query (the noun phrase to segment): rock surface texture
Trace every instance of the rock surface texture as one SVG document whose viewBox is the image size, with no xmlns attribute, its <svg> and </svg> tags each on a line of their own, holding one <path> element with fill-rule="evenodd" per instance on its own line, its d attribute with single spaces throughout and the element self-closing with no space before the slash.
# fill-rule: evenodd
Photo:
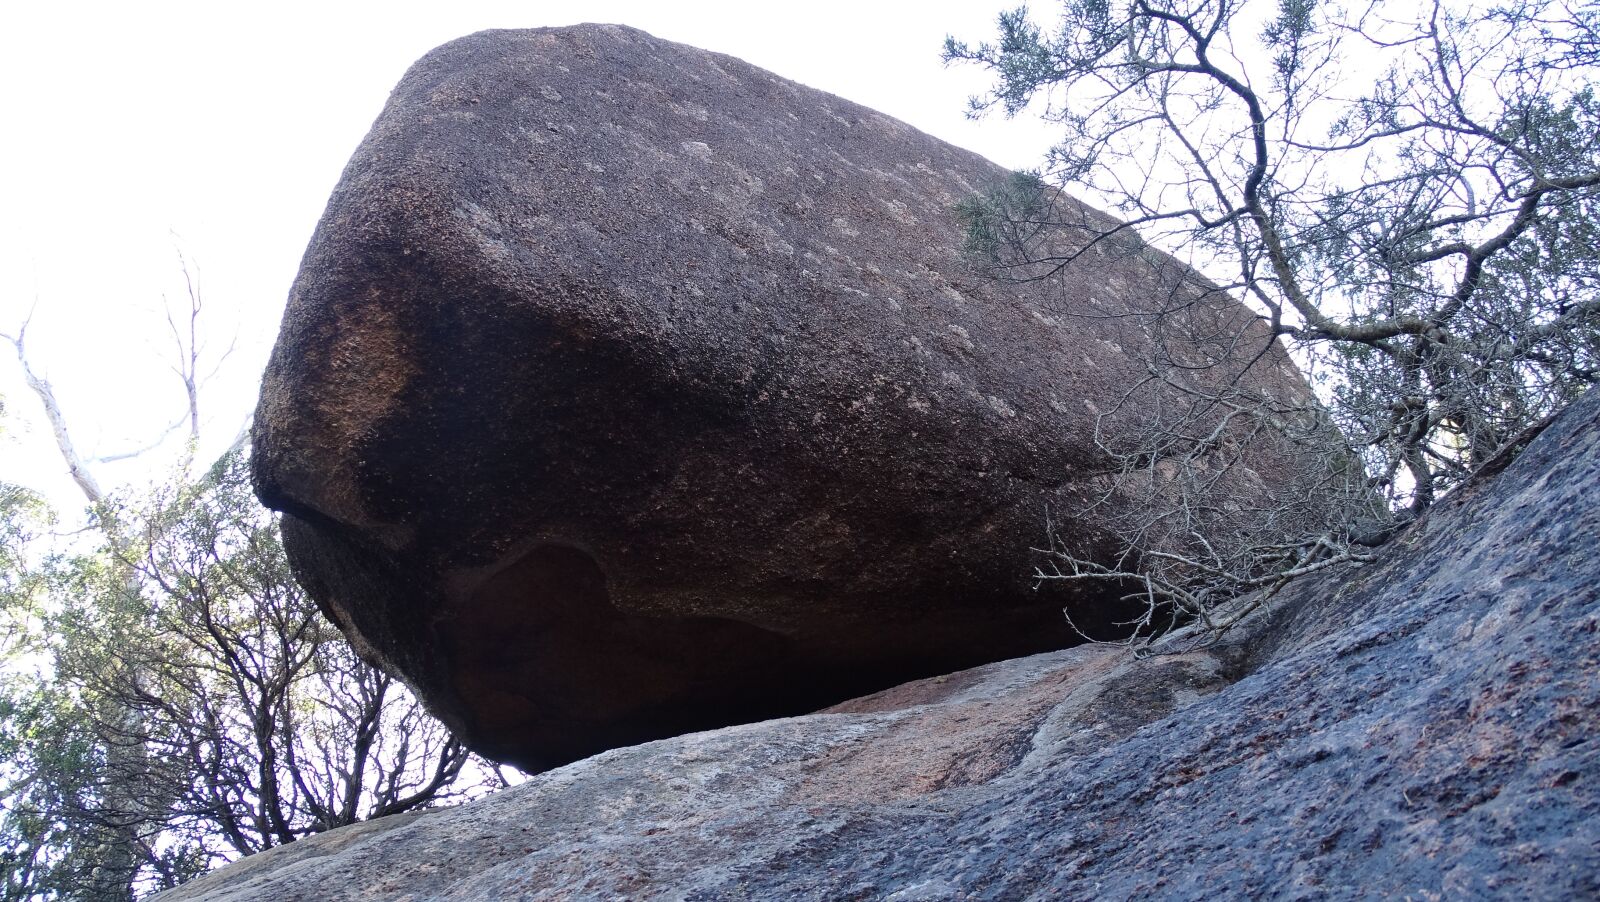
<svg viewBox="0 0 1600 902">
<path fill-rule="evenodd" d="M 807 710 L 911 679 L 1072 644 L 1058 611 L 1071 599 L 1033 590 L 1028 545 L 1042 543 L 1047 505 L 1072 541 L 1093 549 L 1097 533 L 1077 515 L 1098 493 L 1094 419 L 1143 373 L 1133 357 L 1148 337 L 1124 317 L 1132 299 L 1197 291 L 1194 274 L 1152 251 L 1092 253 L 1067 276 L 1028 285 L 1002 286 L 964 264 L 954 205 L 1006 177 L 996 166 L 879 114 L 727 58 L 615 26 L 478 33 L 435 50 L 408 72 L 344 174 L 305 258 L 265 380 L 255 428 L 256 479 L 262 500 L 282 512 L 290 556 L 307 589 L 368 655 L 404 677 L 477 750 L 536 769 L 649 738 Z M 1277 346 L 1258 335 L 1267 352 L 1248 381 L 1271 393 L 1304 391 Z M 1196 317 L 1238 318 L 1232 303 L 1190 307 Z M 1079 623 L 1116 614 L 1080 598 Z"/>
<path fill-rule="evenodd" d="M 1103 645 L 1037 655 L 904 686 L 809 716 L 691 735 L 601 754 L 471 805 L 345 828 L 248 859 L 163 897 L 164 902 L 325 899 L 1222 899 L 1255 898 L 1571 899 L 1600 897 L 1600 416 L 1600 393 L 1592 393 L 1556 421 L 1502 475 L 1460 489 L 1386 548 L 1375 565 L 1299 582 L 1222 646 L 1139 660 Z"/>
</svg>

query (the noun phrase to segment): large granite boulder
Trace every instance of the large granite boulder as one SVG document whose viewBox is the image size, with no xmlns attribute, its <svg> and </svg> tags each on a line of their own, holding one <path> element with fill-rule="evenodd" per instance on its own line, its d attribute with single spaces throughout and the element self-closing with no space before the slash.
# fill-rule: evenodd
<svg viewBox="0 0 1600 902">
<path fill-rule="evenodd" d="M 282 512 L 289 555 L 307 589 L 364 653 L 402 676 L 478 751 L 534 769 L 637 741 L 813 708 L 908 679 L 1073 644 L 1063 605 L 1090 629 L 1123 613 L 1105 598 L 1035 591 L 1030 557 L 1051 508 L 1065 538 L 1091 553 L 1102 539 L 1082 512 L 1101 491 L 1094 419 L 1142 375 L 1143 323 L 1121 316 L 1139 299 L 1204 293 L 1193 273 L 1151 250 L 1099 248 L 1065 274 L 1028 285 L 1001 285 L 964 263 L 955 204 L 1007 176 L 996 166 L 879 114 L 727 58 L 612 25 L 474 34 L 431 52 L 406 75 L 344 174 L 304 260 L 265 380 L 255 428 L 255 475 L 262 500 Z M 1256 333 L 1247 385 L 1292 396 L 1305 389 L 1272 337 Z M 1215 297 L 1192 302 L 1189 314 L 1238 325 L 1242 308 Z"/>
<path fill-rule="evenodd" d="M 1600 417 L 1600 393 L 1590 392 L 1495 480 L 1458 489 L 1363 569 L 1305 578 L 1219 646 L 1142 659 L 1103 645 L 1023 658 L 902 687 L 819 714 L 692 735 L 597 755 L 471 805 L 343 828 L 241 862 L 164 897 L 178 900 L 775 899 L 1600 899 Z"/>
</svg>

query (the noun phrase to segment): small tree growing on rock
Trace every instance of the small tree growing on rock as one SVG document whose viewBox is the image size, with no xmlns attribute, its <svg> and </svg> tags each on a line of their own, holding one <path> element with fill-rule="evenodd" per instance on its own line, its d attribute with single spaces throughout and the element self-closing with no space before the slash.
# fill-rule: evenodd
<svg viewBox="0 0 1600 902">
<path fill-rule="evenodd" d="M 1038 109 L 1065 132 L 1041 172 L 963 206 L 974 246 L 1001 279 L 1057 277 L 1087 252 L 1137 254 L 1146 239 L 1198 265 L 1215 279 L 1182 296 L 1156 298 L 1134 316 L 1155 338 L 1146 378 L 1176 390 L 1185 402 L 1152 410 L 1137 389 L 1101 417 L 1099 439 L 1112 464 L 1106 492 L 1141 499 L 1135 513 L 1110 524 L 1127 551 L 1119 563 L 1099 565 L 1052 541 L 1040 578 L 1132 580 L 1156 610 L 1185 611 L 1221 630 L 1245 611 L 1217 615 L 1224 601 L 1258 589 L 1257 602 L 1298 574 L 1367 558 L 1368 550 L 1453 488 L 1507 458 L 1554 412 L 1600 378 L 1600 110 L 1592 86 L 1600 58 L 1600 8 L 1543 0 L 1510 0 L 1501 4 L 1359 2 L 1346 7 L 1306 0 L 1280 0 L 1275 9 L 1236 0 L 1067 0 L 1055 28 L 1042 28 L 1022 9 L 1001 15 L 995 43 L 946 42 L 946 60 L 980 63 L 997 76 L 993 92 L 973 100 L 973 115 Z M 1193 378 L 1197 369 L 1221 365 L 1181 349 L 1198 343 L 1230 343 L 1230 366 L 1250 367 L 1275 341 L 1287 342 L 1327 404 L 1289 405 Z M 1273 504 L 1243 512 L 1221 491 L 1240 442 L 1272 442 L 1294 450 L 1304 466 Z M 1260 322 L 1203 335 L 1179 311 L 1211 291 L 1246 297 Z M 1111 205 L 1125 223 L 1061 215 L 1060 193 L 1070 189 Z"/>
</svg>

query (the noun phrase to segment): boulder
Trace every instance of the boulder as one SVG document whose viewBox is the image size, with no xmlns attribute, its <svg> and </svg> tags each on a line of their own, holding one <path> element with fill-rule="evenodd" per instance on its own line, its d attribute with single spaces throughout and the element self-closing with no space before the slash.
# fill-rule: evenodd
<svg viewBox="0 0 1600 902">
<path fill-rule="evenodd" d="M 1095 417 L 1136 382 L 1149 336 L 1124 314 L 1146 296 L 1205 295 L 1194 273 L 1153 250 L 1097 247 L 1068 272 L 1018 286 L 996 281 L 966 262 L 955 205 L 1007 177 L 997 166 L 872 111 L 724 57 L 617 26 L 477 33 L 435 50 L 409 70 L 344 173 L 304 259 L 263 385 L 254 436 L 257 490 L 284 518 L 285 544 L 302 583 L 366 656 L 401 676 L 479 752 L 535 770 L 634 742 L 815 708 L 913 678 L 1069 645 L 1079 639 L 1059 613 L 1068 603 L 1089 630 L 1121 617 L 1110 597 L 1035 590 L 1029 547 L 1043 543 L 1047 509 L 1085 554 L 1109 550 L 1087 510 L 1103 489 Z M 1270 335 L 1252 333 L 1257 362 L 1243 381 L 1263 393 L 1302 397 L 1304 385 Z M 1230 300 L 1204 296 L 1189 311 L 1235 325 L 1249 319 Z M 1071 207 L 1088 222 L 1112 222 L 1088 208 Z"/>
<path fill-rule="evenodd" d="M 602 754 L 468 805 L 343 828 L 247 859 L 162 897 L 163 901 L 604 898 L 741 899 L 1572 899 L 1600 897 L 1600 679 L 1600 393 L 1592 392 L 1543 433 L 1500 477 L 1455 491 L 1363 568 L 1304 578 L 1218 645 L 1140 659 L 1117 647 L 1081 646 L 915 683 L 808 716 L 696 734 Z"/>
</svg>

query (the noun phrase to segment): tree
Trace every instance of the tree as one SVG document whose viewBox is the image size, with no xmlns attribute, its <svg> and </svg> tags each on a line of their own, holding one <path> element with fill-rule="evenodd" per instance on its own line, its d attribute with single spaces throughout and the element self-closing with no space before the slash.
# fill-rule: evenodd
<svg viewBox="0 0 1600 902">
<path fill-rule="evenodd" d="M 0 623 L 0 661 L 6 665 L 0 672 L 0 767 L 8 771 L 0 796 L 0 900 L 28 899 L 35 891 L 61 893 L 71 886 L 63 877 L 77 867 L 65 864 L 60 853 L 71 841 L 59 824 L 34 815 L 40 797 L 56 789 L 29 778 L 39 769 L 33 759 L 40 750 L 38 735 L 53 701 L 17 672 L 16 663 L 34 648 L 43 587 L 40 573 L 30 560 L 30 550 L 48 524 L 48 513 L 40 497 L 20 486 L 0 482 L 0 608 L 7 616 Z M 81 770 L 68 760 L 52 762 L 51 769 L 62 774 Z M 55 747 L 68 754 L 76 750 L 58 743 Z"/>
<path fill-rule="evenodd" d="M 64 898 L 122 900 L 177 884 L 223 862 L 347 823 L 450 801 L 483 790 L 485 781 L 461 779 L 470 754 L 391 677 L 360 660 L 293 581 L 279 540 L 277 519 L 254 500 L 244 459 L 243 430 L 214 467 L 194 473 L 201 428 L 202 310 L 197 283 L 185 266 L 186 298 L 167 315 L 184 412 L 147 447 L 96 459 L 80 453 L 51 384 L 32 367 L 27 351 L 27 321 L 8 339 L 14 346 L 25 383 L 40 402 L 63 462 L 90 506 L 90 530 L 53 555 L 40 551 L 41 503 L 29 492 L 0 485 L 0 623 L 15 640 L 0 692 L 0 899 Z M 96 463 L 148 453 L 176 433 L 185 438 L 166 486 L 145 493 L 106 490 L 94 470 Z M 475 774 L 499 775 L 480 761 Z"/>
<path fill-rule="evenodd" d="M 65 570 L 61 612 L 53 617 L 55 680 L 73 690 L 79 717 L 105 752 L 89 781 L 95 790 L 134 785 L 138 794 L 97 791 L 79 800 L 69 816 L 102 831 L 137 826 L 136 850 L 143 877 L 156 886 L 172 885 L 218 863 L 342 825 L 459 798 L 469 788 L 456 784 L 469 755 L 463 746 L 388 675 L 362 662 L 293 581 L 278 536 L 277 522 L 252 496 L 244 453 L 235 450 L 198 481 L 135 505 L 104 504 L 98 516 L 119 521 L 106 531 L 143 537 L 135 559 L 119 559 L 131 550 L 125 545 L 103 548 L 94 560 L 76 560 Z M 138 575 L 131 583 L 116 575 L 124 566 Z"/>
<path fill-rule="evenodd" d="M 1186 400 L 1154 410 L 1141 407 L 1138 387 L 1102 418 L 1100 439 L 1117 472 L 1111 493 L 1141 501 L 1114 526 L 1128 551 L 1117 565 L 1097 565 L 1054 543 L 1041 578 L 1134 580 L 1152 604 L 1207 618 L 1228 597 L 1277 586 L 1311 569 L 1355 561 L 1450 489 L 1501 462 L 1552 414 L 1600 377 L 1600 233 L 1600 107 L 1591 88 L 1600 58 L 1600 8 L 1547 0 L 1481 4 L 1279 1 L 1274 11 L 1238 0 L 1068 0 L 1056 28 L 1042 29 L 1023 8 L 1003 14 L 995 43 L 946 42 L 945 59 L 985 65 L 997 77 L 993 92 L 973 100 L 972 113 L 1040 111 L 1065 132 L 1041 171 L 963 207 L 975 248 L 1001 279 L 1056 277 L 1090 251 L 1136 254 L 1144 239 L 1189 260 L 1213 276 L 1133 314 L 1158 337 L 1147 377 Z M 1328 413 L 1251 394 L 1234 378 L 1202 387 L 1181 347 L 1200 340 L 1176 314 L 1196 297 L 1221 293 L 1245 298 L 1259 321 L 1229 336 L 1246 372 L 1266 342 L 1286 342 L 1321 390 Z M 1293 509 L 1293 491 L 1242 515 L 1217 498 L 1215 471 L 1238 459 L 1239 442 L 1269 442 L 1301 450 L 1303 481 L 1318 491 L 1316 509 Z M 1069 188 L 1112 206 L 1126 221 L 1108 224 L 1061 201 Z M 1239 521 L 1219 544 L 1205 527 L 1230 518 Z"/>
</svg>

